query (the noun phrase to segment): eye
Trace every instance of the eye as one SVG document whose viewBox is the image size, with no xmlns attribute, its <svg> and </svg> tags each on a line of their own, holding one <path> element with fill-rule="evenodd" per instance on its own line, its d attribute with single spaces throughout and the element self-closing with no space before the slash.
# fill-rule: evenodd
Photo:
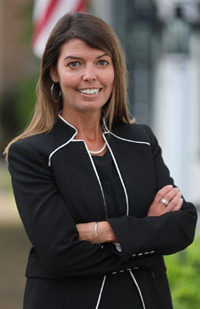
<svg viewBox="0 0 200 309">
<path fill-rule="evenodd" d="M 67 66 L 68 66 L 72 68 L 76 68 L 81 64 L 77 61 L 72 61 L 74 62 L 70 62 Z"/>
<path fill-rule="evenodd" d="M 98 64 L 101 66 L 105 66 L 108 65 L 108 61 L 104 60 L 100 60 L 99 62 L 98 60 Z"/>
</svg>

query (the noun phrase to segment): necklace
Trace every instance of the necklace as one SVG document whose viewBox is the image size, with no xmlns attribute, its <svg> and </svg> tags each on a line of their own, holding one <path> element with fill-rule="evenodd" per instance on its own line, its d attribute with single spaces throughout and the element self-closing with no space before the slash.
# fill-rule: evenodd
<svg viewBox="0 0 200 309">
<path fill-rule="evenodd" d="M 103 146 L 100 150 L 97 151 L 93 151 L 89 150 L 90 155 L 91 154 L 95 154 L 94 155 L 102 153 L 106 148 L 107 146 L 106 141 Z"/>
</svg>

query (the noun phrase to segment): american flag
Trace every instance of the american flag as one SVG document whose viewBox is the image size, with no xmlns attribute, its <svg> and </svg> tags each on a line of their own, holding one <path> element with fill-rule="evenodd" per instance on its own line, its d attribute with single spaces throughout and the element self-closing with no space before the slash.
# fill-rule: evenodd
<svg viewBox="0 0 200 309">
<path fill-rule="evenodd" d="M 34 27 L 32 43 L 34 53 L 37 57 L 41 58 L 49 35 L 54 26 L 59 19 L 65 14 L 71 11 L 85 11 L 86 7 L 87 0 L 35 0 L 34 7 L 33 17 Z"/>
</svg>

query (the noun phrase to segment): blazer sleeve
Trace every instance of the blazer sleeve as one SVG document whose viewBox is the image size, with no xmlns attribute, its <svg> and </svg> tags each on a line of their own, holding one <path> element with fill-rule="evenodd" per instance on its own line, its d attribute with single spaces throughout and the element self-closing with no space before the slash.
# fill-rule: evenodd
<svg viewBox="0 0 200 309">
<path fill-rule="evenodd" d="M 48 167 L 47 160 L 39 154 L 33 146 L 24 140 L 21 140 L 11 145 L 8 159 L 13 189 L 18 210 L 27 234 L 41 261 L 47 270 L 54 275 L 63 276 L 69 276 L 102 274 L 106 274 L 123 269 L 132 268 L 139 265 L 137 261 L 131 260 L 119 265 L 120 256 L 113 253 L 109 245 L 106 244 L 102 250 L 99 245 L 94 245 L 89 242 L 79 240 L 79 235 L 67 204 L 63 199 L 57 187 L 50 167 Z M 139 264 L 145 264 L 147 268 L 152 266 L 154 262 L 152 258 L 147 261 L 141 260 Z"/>
<path fill-rule="evenodd" d="M 122 251 L 122 257 L 121 262 L 123 262 L 131 256 L 142 255 L 146 252 L 153 251 L 157 254 L 162 255 L 166 255 L 174 253 L 184 249 L 192 243 L 194 236 L 197 219 L 197 213 L 193 204 L 185 201 L 185 198 L 182 207 L 179 211 L 167 213 L 158 217 L 150 217 L 138 218 L 130 215 L 117 218 L 108 218 L 107 220 L 111 225 L 121 245 Z M 169 171 L 162 158 L 162 152 L 157 140 L 150 128 L 146 125 L 142 126 L 148 134 L 151 142 L 152 158 L 154 165 L 157 184 L 157 192 L 166 185 L 172 184 L 174 186 L 174 182 L 170 175 Z"/>
</svg>

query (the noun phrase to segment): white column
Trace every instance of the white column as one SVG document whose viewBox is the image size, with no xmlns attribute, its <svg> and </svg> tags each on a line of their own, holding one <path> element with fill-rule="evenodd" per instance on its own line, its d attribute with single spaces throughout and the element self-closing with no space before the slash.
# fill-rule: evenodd
<svg viewBox="0 0 200 309">
<path fill-rule="evenodd" d="M 188 129 L 189 133 L 187 146 L 189 154 L 188 157 L 188 177 L 187 181 L 188 189 L 188 198 L 195 202 L 198 205 L 200 205 L 200 36 L 198 32 L 193 32 L 191 39 L 190 52 L 191 50 L 190 67 L 189 73 L 190 89 L 189 96 L 190 100 L 189 103 L 189 107 L 188 120 L 189 118 Z"/>
<path fill-rule="evenodd" d="M 188 174 L 188 156 L 189 150 L 187 146 L 189 133 L 188 131 L 189 121 L 188 115 L 189 113 L 189 88 L 188 71 L 189 64 L 188 57 L 177 54 L 170 55 L 163 55 L 158 63 L 156 72 L 155 93 L 154 118 L 154 128 L 160 144 L 163 150 L 164 159 L 170 170 L 172 176 L 175 180 L 175 182 L 180 188 L 183 193 L 188 194 L 188 180 L 187 182 Z"/>
</svg>

